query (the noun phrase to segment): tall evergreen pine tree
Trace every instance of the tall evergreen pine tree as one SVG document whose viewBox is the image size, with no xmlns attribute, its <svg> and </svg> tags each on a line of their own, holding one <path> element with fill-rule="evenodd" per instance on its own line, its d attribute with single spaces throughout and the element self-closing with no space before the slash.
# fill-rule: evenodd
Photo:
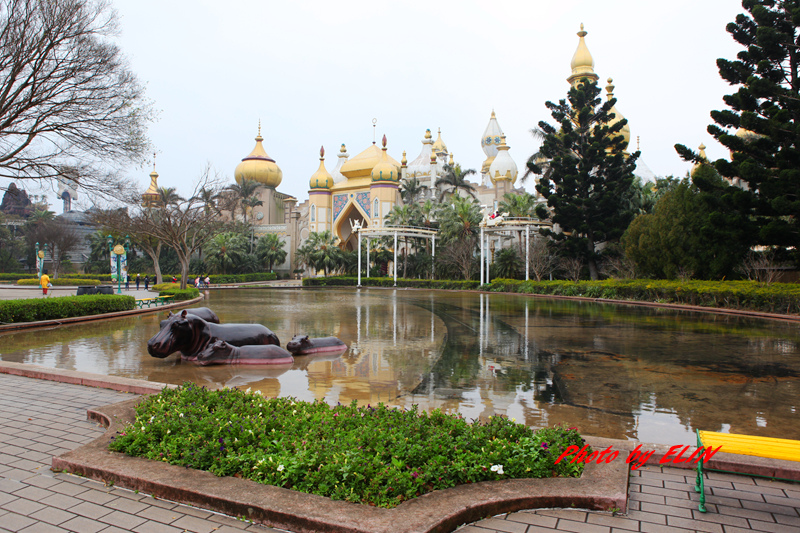
<svg viewBox="0 0 800 533">
<path fill-rule="evenodd" d="M 584 260 L 588 267 L 591 279 L 598 279 L 597 248 L 598 243 L 618 240 L 633 218 L 633 212 L 627 208 L 636 161 L 640 152 L 629 155 L 624 151 L 626 143 L 620 133 L 627 121 L 623 119 L 609 126 L 615 115 L 609 112 L 617 101 L 614 97 L 603 103 L 599 96 L 601 91 L 596 82 L 584 78 L 569 91 L 567 100 L 562 100 L 557 104 L 545 102 L 558 126 L 541 121 L 538 126 L 545 136 L 540 151 L 527 162 L 528 171 L 542 176 L 535 189 L 546 199 L 551 213 L 539 206 L 536 214 L 542 218 L 550 218 L 561 227 L 563 233 L 543 232 L 557 240 L 564 241 L 569 253 Z"/>
<path fill-rule="evenodd" d="M 747 13 L 737 15 L 735 22 L 729 23 L 726 29 L 744 49 L 738 53 L 735 61 L 717 59 L 720 76 L 738 89 L 722 99 L 730 109 L 710 112 L 715 123 L 708 127 L 708 132 L 731 151 L 731 161 L 720 159 L 714 165 L 722 177 L 743 179 L 749 189 L 729 193 L 729 201 L 754 220 L 758 228 L 753 244 L 800 248 L 800 47 L 800 35 L 797 28 L 800 23 L 800 0 L 744 0 L 742 4 Z M 698 156 L 682 145 L 675 145 L 676 150 L 686 160 L 699 160 Z"/>
</svg>

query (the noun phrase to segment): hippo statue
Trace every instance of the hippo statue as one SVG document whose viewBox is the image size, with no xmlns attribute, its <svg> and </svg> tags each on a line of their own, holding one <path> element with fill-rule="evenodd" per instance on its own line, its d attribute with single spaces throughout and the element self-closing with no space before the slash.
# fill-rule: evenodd
<svg viewBox="0 0 800 533">
<path fill-rule="evenodd" d="M 181 312 L 186 311 L 190 314 L 197 316 L 210 323 L 220 324 L 220 319 L 211 309 L 204 307 L 189 309 L 179 311 L 178 314 L 183 313 Z M 169 317 L 173 317 L 173 313 L 170 311 L 167 319 L 160 321 L 160 330 L 168 323 Z"/>
<path fill-rule="evenodd" d="M 328 352 L 340 352 L 345 350 L 348 346 L 342 341 L 335 337 L 309 338 L 308 335 L 295 335 L 291 341 L 286 344 L 286 349 L 294 355 L 305 355 Z"/>
<path fill-rule="evenodd" d="M 275 345 L 250 345 L 238 347 L 213 337 L 203 351 L 198 353 L 193 362 L 200 365 L 227 364 L 256 365 L 268 365 L 293 364 L 294 358 L 287 350 Z"/>
<path fill-rule="evenodd" d="M 265 326 L 258 324 L 218 324 L 210 323 L 184 310 L 179 314 L 170 316 L 167 320 L 167 324 L 154 336 L 148 342 L 148 351 L 152 357 L 164 358 L 176 351 L 180 351 L 183 358 L 191 360 L 208 345 L 213 337 L 223 340 L 235 346 L 256 345 L 280 345 L 278 337 Z"/>
</svg>

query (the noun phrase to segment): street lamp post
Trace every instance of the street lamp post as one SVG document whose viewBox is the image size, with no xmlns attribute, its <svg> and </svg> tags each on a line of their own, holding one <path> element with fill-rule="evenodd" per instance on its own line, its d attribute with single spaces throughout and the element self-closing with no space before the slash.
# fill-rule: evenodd
<svg viewBox="0 0 800 533">
<path fill-rule="evenodd" d="M 108 234 L 108 239 L 109 249 L 111 253 L 115 254 L 116 258 L 116 273 L 118 284 L 118 289 L 117 294 L 122 294 L 121 289 L 122 271 L 121 258 L 123 254 L 127 255 L 130 245 L 130 241 L 129 236 L 126 235 L 125 241 L 125 245 L 120 244 L 114 245 L 112 236 Z"/>
<path fill-rule="evenodd" d="M 36 259 L 38 270 L 38 277 L 41 278 L 43 271 L 44 259 L 46 255 L 47 251 L 47 244 L 45 243 L 42 250 L 39 249 L 39 242 L 35 242 L 36 255 Z"/>
</svg>

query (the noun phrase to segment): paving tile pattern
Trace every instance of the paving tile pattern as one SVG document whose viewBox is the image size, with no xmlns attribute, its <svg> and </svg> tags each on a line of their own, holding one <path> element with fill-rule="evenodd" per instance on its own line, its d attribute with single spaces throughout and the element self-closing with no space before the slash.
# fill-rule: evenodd
<svg viewBox="0 0 800 533">
<path fill-rule="evenodd" d="M 75 448 L 100 436 L 104 430 L 98 424 L 86 420 L 86 409 L 130 399 L 132 395 L 101 389 L 0 374 L 0 532 L 71 532 L 78 533 L 155 532 L 229 533 L 247 531 L 266 533 L 278 530 L 241 521 L 234 518 L 187 506 L 156 499 L 149 496 L 50 470 L 52 456 Z"/>
<path fill-rule="evenodd" d="M 86 409 L 130 399 L 131 395 L 108 390 L 0 374 L 0 532 L 145 533 L 194 533 L 275 532 L 279 530 L 240 521 L 234 518 L 175 503 L 50 470 L 51 457 L 90 441 L 102 434 L 104 428 L 86 420 Z M 735 475 L 711 473 L 707 482 L 707 513 L 698 513 L 693 473 L 681 469 L 650 467 L 632 472 L 628 514 L 622 515 L 569 509 L 524 511 L 489 518 L 460 528 L 459 533 L 534 533 L 548 531 L 564 531 L 580 533 L 618 533 L 637 532 L 666 533 L 696 531 L 713 533 L 770 532 L 800 532 L 800 485 Z"/>
<path fill-rule="evenodd" d="M 751 477 L 711 472 L 706 482 L 706 500 L 707 514 L 697 511 L 699 496 L 694 490 L 695 480 L 694 472 L 675 468 L 662 468 L 650 466 L 632 472 L 629 491 L 629 511 L 624 515 L 577 510 L 547 510 L 525 511 L 490 518 L 461 528 L 458 533 L 538 533 L 546 531 L 566 531 L 582 533 L 626 533 L 633 532 L 666 533 L 693 532 L 724 533 L 739 533 L 752 531 L 783 533 L 800 532 L 800 484 L 780 482 Z"/>
</svg>

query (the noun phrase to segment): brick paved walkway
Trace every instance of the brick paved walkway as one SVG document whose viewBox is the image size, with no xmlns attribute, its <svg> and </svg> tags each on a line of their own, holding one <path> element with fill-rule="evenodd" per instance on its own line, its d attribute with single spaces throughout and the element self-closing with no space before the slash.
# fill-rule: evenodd
<svg viewBox="0 0 800 533">
<path fill-rule="evenodd" d="M 104 431 L 101 427 L 86 420 L 86 409 L 114 403 L 132 396 L 114 391 L 0 374 L 0 531 L 41 532 L 113 533 L 124 531 L 166 533 L 189 531 L 197 533 L 250 531 L 269 532 L 277 530 L 244 522 L 224 516 L 64 474 L 50 472 L 51 457 L 96 438 Z M 575 510 L 546 510 L 517 512 L 484 520 L 461 528 L 460 533 L 568 531 L 594 533 L 702 531 L 716 533 L 738 533 L 744 531 L 783 532 L 800 531 L 800 485 L 762 480 L 749 477 L 712 473 L 707 484 L 707 514 L 697 512 L 692 472 L 670 468 L 650 468 L 636 473 L 631 479 L 629 513 L 625 516 Z"/>
</svg>

